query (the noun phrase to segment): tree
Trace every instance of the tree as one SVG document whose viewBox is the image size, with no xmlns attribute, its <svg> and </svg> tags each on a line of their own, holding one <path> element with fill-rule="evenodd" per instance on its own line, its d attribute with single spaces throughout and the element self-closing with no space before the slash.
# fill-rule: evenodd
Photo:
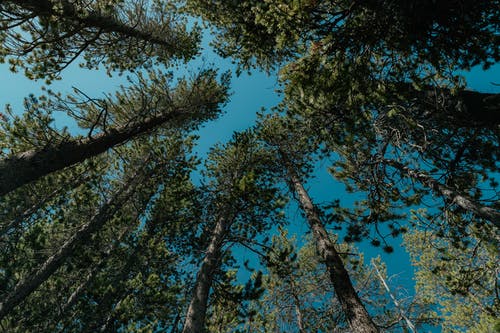
<svg viewBox="0 0 500 333">
<path fill-rule="evenodd" d="M 377 74 L 399 63 L 407 65 L 409 69 L 416 70 L 416 64 L 429 64 L 437 68 L 450 64 L 466 68 L 479 64 L 487 66 L 499 60 L 498 37 L 495 32 L 498 22 L 498 2 L 480 3 L 470 1 L 438 3 L 431 1 L 420 2 L 410 1 L 322 1 L 258 1 L 250 0 L 238 3 L 220 1 L 190 0 L 188 4 L 188 10 L 204 18 L 216 28 L 218 39 L 216 44 L 222 54 L 234 57 L 247 66 L 255 62 L 260 65 L 271 66 L 277 63 L 302 56 L 307 52 L 326 53 L 331 59 L 351 61 L 360 56 L 371 60 L 366 65 L 372 67 Z"/>
<path fill-rule="evenodd" d="M 474 1 L 466 1 L 457 6 L 452 3 L 423 2 L 418 5 L 411 1 L 357 1 L 353 2 L 281 1 L 269 2 L 247 1 L 240 3 L 189 1 L 186 9 L 201 16 L 213 24 L 218 37 L 216 45 L 223 55 L 232 56 L 247 69 L 254 63 L 265 68 L 279 66 L 285 99 L 280 108 L 300 126 L 305 134 L 315 139 L 325 154 L 339 156 L 332 169 L 332 174 L 354 191 L 366 192 L 366 197 L 351 214 L 342 218 L 350 222 L 349 231 L 351 241 L 369 237 L 377 244 L 387 237 L 376 231 L 372 233 L 367 226 L 387 221 L 395 236 L 406 229 L 400 225 L 405 207 L 420 204 L 432 192 L 449 212 L 471 211 L 496 224 L 498 209 L 479 184 L 492 183 L 488 191 L 495 191 L 496 181 L 489 176 L 498 172 L 498 94 L 485 94 L 464 90 L 464 84 L 454 71 L 480 64 L 487 67 L 499 60 L 499 39 L 493 32 L 497 25 L 498 3 L 478 4 Z M 463 29 L 453 28 L 458 21 Z M 389 159 L 397 163 L 386 164 Z M 418 173 L 425 177 L 413 177 Z M 413 169 L 416 173 L 404 172 Z"/>
<path fill-rule="evenodd" d="M 83 60 L 83 65 L 89 68 L 97 68 L 102 62 L 110 70 L 133 70 L 141 66 L 150 66 L 159 62 L 166 64 L 174 58 L 187 60 L 197 53 L 197 46 L 200 36 L 197 28 L 190 32 L 186 29 L 186 19 L 179 15 L 171 4 L 160 1 L 100 1 L 44 0 L 40 1 L 26 0 L 11 0 L 2 2 L 0 9 L 2 20 L 0 27 L 0 40 L 2 44 L 0 55 L 2 62 L 8 59 L 11 69 L 15 71 L 20 67 L 25 69 L 25 74 L 30 78 L 51 80 L 59 77 L 60 73 L 73 62 Z"/>
<path fill-rule="evenodd" d="M 467 328 L 478 332 L 498 323 L 497 257 L 499 144 L 500 107 L 498 95 L 468 91 L 456 72 L 476 65 L 489 66 L 500 61 L 498 32 L 499 2 L 455 1 L 231 1 L 27 0 L 10 0 L 0 3 L 0 60 L 8 60 L 13 71 L 23 67 L 28 78 L 52 80 L 81 55 L 84 67 L 97 68 L 102 61 L 109 71 L 138 71 L 178 59 L 187 60 L 196 53 L 199 31 L 188 32 L 183 14 L 198 14 L 216 27 L 218 51 L 240 63 L 240 71 L 258 65 L 269 70 L 279 66 L 284 99 L 271 116 L 260 120 L 256 130 L 237 134 L 229 144 L 212 149 L 199 187 L 189 179 L 197 159 L 190 157 L 191 139 L 183 140 L 204 121 L 214 119 L 227 98 L 227 74 L 218 81 L 215 71 L 204 71 L 192 81 L 182 80 L 172 89 L 170 76 L 154 70 L 114 96 L 94 100 L 77 89 L 78 97 L 27 98 L 25 116 L 2 121 L 0 137 L 0 205 L 1 221 L 0 278 L 0 327 L 8 331 L 81 332 L 178 330 L 185 309 L 184 333 L 233 329 L 277 329 L 281 322 L 294 322 L 301 332 L 315 326 L 364 332 L 394 329 L 404 316 L 393 309 L 379 313 L 374 307 L 389 304 L 387 296 L 362 294 L 359 285 L 366 281 L 374 294 L 382 290 L 376 278 L 366 278 L 367 270 L 346 259 L 336 235 L 327 232 L 327 224 L 344 232 L 346 242 L 367 239 L 387 252 L 393 251 L 389 238 L 414 230 L 405 238 L 419 268 L 419 283 L 440 289 L 437 297 L 422 287 L 413 312 L 416 323 L 443 317 L 445 330 Z M 315 261 L 297 262 L 286 240 L 271 249 L 269 273 L 281 279 L 266 282 L 258 271 L 244 287 L 236 279 L 238 263 L 232 251 L 235 245 L 259 252 L 255 245 L 276 225 L 282 223 L 282 184 L 286 184 L 300 206 L 316 246 Z M 330 172 L 350 190 L 364 194 L 353 208 L 342 207 L 339 200 L 324 209 L 313 202 L 305 186 L 316 159 L 334 159 Z M 316 301 L 324 303 L 330 318 L 326 319 L 305 305 L 308 297 L 296 286 L 314 275 L 316 286 L 329 286 Z M 86 133 L 78 137 L 52 127 L 52 112 L 63 111 L 73 117 Z M 422 219 L 433 233 L 421 243 L 423 224 L 407 222 L 408 209 L 433 205 Z M 263 284 L 281 297 L 271 306 L 250 302 L 263 294 Z M 457 308 L 456 315 L 433 314 L 428 307 Z M 292 305 L 293 312 L 271 309 Z M 304 248 L 306 258 L 313 258 L 311 248 Z M 338 303 L 343 311 L 330 311 Z M 256 314 L 262 308 L 270 315 Z"/>
<path fill-rule="evenodd" d="M 265 265 L 268 272 L 263 277 L 265 292 L 261 299 L 252 302 L 251 306 L 254 310 L 253 316 L 246 318 L 245 327 L 250 332 L 284 331 L 291 332 L 327 331 L 344 332 L 350 331 L 344 316 L 322 259 L 318 258 L 315 243 L 311 236 L 307 234 L 300 247 L 295 237 L 288 237 L 286 230 L 281 229 L 279 235 L 273 236 L 272 245 L 268 250 Z M 368 306 L 373 317 L 383 330 L 389 332 L 399 332 L 405 325 L 398 310 L 403 309 L 415 324 L 419 326 L 425 323 L 433 323 L 428 317 L 430 311 L 428 305 L 422 302 L 418 296 L 410 301 L 403 300 L 400 309 L 394 307 L 373 266 L 365 264 L 363 254 L 358 252 L 353 246 L 344 243 L 338 245 L 341 256 L 352 280 L 356 282 L 356 290 L 363 302 Z M 381 277 L 386 280 L 385 265 L 377 258 L 371 261 L 376 264 Z"/>
<path fill-rule="evenodd" d="M 220 103 L 225 103 L 227 90 L 227 76 L 220 85 L 216 80 L 216 74 L 212 71 L 206 71 L 189 83 L 182 79 L 174 90 L 170 88 L 166 77 L 152 73 L 149 81 L 141 77 L 138 85 L 125 89 L 116 95 L 116 100 L 99 101 L 98 106 L 102 110 L 97 110 L 94 102 L 80 110 L 65 109 L 66 105 L 58 105 L 50 100 L 41 104 L 35 98 L 30 101 L 28 113 L 32 110 L 46 123 L 34 124 L 33 132 L 39 136 L 41 142 L 36 142 L 36 146 L 29 150 L 16 152 L 13 146 L 8 146 L 10 155 L 0 160 L 0 195 L 3 195 L 25 184 L 42 177 L 47 174 L 67 167 L 104 152 L 109 149 L 165 125 L 175 128 L 195 129 L 199 123 L 217 117 Z M 68 114 L 74 114 L 84 118 L 82 125 L 90 127 L 87 137 L 72 138 L 65 132 L 59 133 L 48 127 L 51 120 L 45 113 L 62 106 Z M 34 115 L 28 115 L 25 120 L 15 119 L 12 125 L 8 122 L 1 125 L 6 129 L 4 136 L 12 135 L 15 139 L 19 132 L 28 137 L 26 126 Z M 108 119 L 121 124 L 108 127 Z M 97 128 L 103 132 L 94 135 L 93 130 Z M 92 124 L 85 117 L 92 119 L 96 118 Z M 127 108 L 126 114 L 123 114 L 123 108 Z M 50 110 L 44 112 L 44 107 Z"/>
<path fill-rule="evenodd" d="M 313 203 L 309 195 L 303 186 L 302 182 L 298 177 L 292 166 L 285 156 L 281 156 L 289 174 L 290 180 L 290 185 L 298 196 L 300 204 L 303 209 L 312 232 L 315 238 L 317 249 L 320 255 L 324 260 L 337 296 L 341 304 L 343 311 L 352 330 L 356 330 L 359 332 L 379 332 L 379 330 L 369 315 L 353 287 L 351 280 L 333 243 L 326 232 Z"/>
<path fill-rule="evenodd" d="M 207 163 L 205 175 L 209 181 L 205 190 L 207 205 L 205 209 L 207 222 L 205 229 L 209 238 L 202 262 L 193 288 L 193 295 L 187 311 L 183 332 L 200 332 L 204 330 L 210 291 L 215 280 L 217 272 L 221 269 L 224 259 L 229 254 L 230 248 L 227 244 L 232 242 L 241 243 L 258 236 L 269 228 L 279 220 L 279 211 L 283 205 L 278 189 L 273 183 L 273 172 L 276 168 L 273 157 L 252 136 L 252 132 L 244 132 L 234 135 L 233 140 L 224 147 L 216 147 L 211 151 Z"/>
<path fill-rule="evenodd" d="M 319 211 L 303 185 L 303 174 L 307 175 L 306 170 L 311 168 L 310 163 L 305 160 L 306 153 L 314 153 L 314 142 L 311 147 L 310 140 L 299 132 L 293 132 L 289 130 L 293 124 L 287 123 L 287 119 L 276 116 L 268 116 L 259 124 L 261 135 L 275 151 L 282 166 L 285 180 L 300 206 L 314 239 L 318 254 L 324 262 L 337 297 L 351 329 L 360 332 L 379 332 L 379 329 L 373 321 L 358 296 L 338 251 L 326 230 Z"/>
<path fill-rule="evenodd" d="M 416 269 L 416 291 L 431 304 L 435 305 L 441 319 L 443 332 L 491 332 L 497 330 L 500 324 L 498 320 L 500 312 L 500 305 L 498 273 L 500 266 L 498 254 L 498 236 L 483 234 L 481 229 L 477 227 L 477 223 L 470 223 L 467 228 L 468 236 L 457 243 L 454 237 L 443 235 L 438 231 L 433 230 L 437 223 L 429 224 L 428 219 L 432 217 L 424 210 L 414 212 L 413 219 L 421 228 L 411 232 L 404 236 L 406 245 Z M 439 224 L 450 223 L 440 220 Z M 453 215 L 450 219 L 457 219 Z"/>
</svg>

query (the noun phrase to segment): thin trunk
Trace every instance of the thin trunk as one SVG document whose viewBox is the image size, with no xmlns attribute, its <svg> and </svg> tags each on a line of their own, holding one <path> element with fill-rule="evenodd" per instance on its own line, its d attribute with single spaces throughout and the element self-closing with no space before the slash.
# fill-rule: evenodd
<svg viewBox="0 0 500 333">
<path fill-rule="evenodd" d="M 374 267 L 378 277 L 381 282 L 389 295 L 391 298 L 396 308 L 405 322 L 408 328 L 411 333 L 415 333 L 417 332 L 415 327 L 408 317 L 406 316 L 405 312 L 401 307 L 399 303 L 395 297 L 390 290 L 390 289 L 374 261 L 371 262 Z"/>
<path fill-rule="evenodd" d="M 145 118 L 147 119 L 113 129 L 108 132 L 99 134 L 90 138 L 71 140 L 61 143 L 55 146 L 49 147 L 39 150 L 33 150 L 20 153 L 2 160 L 0 160 L 0 196 L 4 195 L 18 188 L 23 185 L 36 180 L 51 173 L 65 168 L 102 153 L 115 146 L 128 141 L 138 136 L 146 133 L 160 126 L 168 121 L 183 119 L 189 114 L 186 112 L 176 111 L 174 112 L 167 112 L 158 116 Z"/>
<path fill-rule="evenodd" d="M 0 304 L 0 320 L 6 316 L 13 308 L 19 304 L 49 278 L 73 253 L 77 247 L 84 243 L 110 219 L 128 199 L 133 193 L 138 185 L 145 179 L 146 175 L 141 176 L 136 174 L 136 176 L 132 178 L 103 205 L 97 214 L 92 217 L 90 221 L 81 226 L 58 250 L 45 261 L 39 269 L 33 272 L 17 283 L 13 290 L 6 296 Z"/>
<path fill-rule="evenodd" d="M 117 309 L 121 303 L 123 299 L 134 291 L 127 288 L 122 288 L 125 286 L 131 272 L 131 268 L 136 266 L 139 253 L 143 252 L 145 249 L 143 245 L 148 243 L 154 235 L 150 231 L 148 227 L 145 228 L 146 233 L 142 242 L 140 242 L 128 256 L 126 261 L 114 278 L 109 283 L 115 287 L 113 291 L 103 296 L 99 301 L 99 316 L 97 320 L 88 324 L 81 332 L 94 332 L 98 331 L 98 328 L 104 328 L 109 327 Z M 115 300 L 119 300 L 116 303 Z"/>
<path fill-rule="evenodd" d="M 108 315 L 106 318 L 105 322 L 99 327 L 99 332 L 112 332 L 112 329 L 114 329 L 110 326 L 115 319 L 115 312 L 120 306 L 122 302 L 126 297 L 127 296 L 125 296 L 118 301 L 112 310 Z"/>
<path fill-rule="evenodd" d="M 394 160 L 387 160 L 387 159 L 382 162 L 397 169 L 408 176 L 412 179 L 416 180 L 431 189 L 436 193 L 444 197 L 465 210 L 473 213 L 479 217 L 489 221 L 499 228 L 500 228 L 500 212 L 497 210 L 490 207 L 481 205 L 466 195 L 461 194 L 450 188 L 442 184 L 427 174 L 412 169 Z"/>
<path fill-rule="evenodd" d="M 295 310 L 297 319 L 297 323 L 298 327 L 300 333 L 306 333 L 305 329 L 304 331 L 303 320 L 303 316 L 300 308 L 296 303 L 295 306 Z"/>
<path fill-rule="evenodd" d="M 325 229 L 310 197 L 295 171 L 293 166 L 289 163 L 284 154 L 280 154 L 287 169 L 290 183 L 293 191 L 297 194 L 299 202 L 305 214 L 315 240 L 317 249 L 326 266 L 337 297 L 340 303 L 345 316 L 352 331 L 359 333 L 378 333 L 379 331 L 377 327 L 363 305 L 353 286 L 348 273 L 339 254 L 336 250 Z"/>
<path fill-rule="evenodd" d="M 215 271 L 220 264 L 221 256 L 221 250 L 228 225 L 228 220 L 224 218 L 219 218 L 216 225 L 204 258 L 196 279 L 193 295 L 188 308 L 182 333 L 198 333 L 202 332 L 204 328 L 209 294 L 212 284 Z"/>
<path fill-rule="evenodd" d="M 105 260 L 103 259 L 91 268 L 87 274 L 84 279 L 78 286 L 71 294 L 66 301 L 62 306 L 59 312 L 59 318 L 63 318 L 67 311 L 70 310 L 77 301 L 82 294 L 87 288 L 93 280 L 98 271 L 101 269 Z"/>
<path fill-rule="evenodd" d="M 118 300 L 116 303 L 111 303 L 109 310 L 103 309 L 100 303 L 100 306 L 98 314 L 98 318 L 95 322 L 91 323 L 79 331 L 83 333 L 87 333 L 104 332 L 111 331 L 113 327 L 113 323 L 115 320 L 116 312 L 119 308 L 123 300 L 129 295 L 131 291 L 126 289 L 114 297 L 114 298 Z"/>
</svg>

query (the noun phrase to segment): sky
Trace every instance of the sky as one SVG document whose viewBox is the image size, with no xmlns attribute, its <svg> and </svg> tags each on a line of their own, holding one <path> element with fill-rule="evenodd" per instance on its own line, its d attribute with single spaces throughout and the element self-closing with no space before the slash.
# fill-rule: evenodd
<svg viewBox="0 0 500 333">
<path fill-rule="evenodd" d="M 231 99 L 225 108 L 225 114 L 217 120 L 205 124 L 197 133 L 200 137 L 196 151 L 200 156 L 204 156 L 211 146 L 219 142 L 225 142 L 230 139 L 234 131 L 240 131 L 252 125 L 256 118 L 256 112 L 264 107 L 269 109 L 280 101 L 280 96 L 275 92 L 279 87 L 276 75 L 270 75 L 254 70 L 250 75 L 245 73 L 238 77 L 233 75 L 231 87 L 232 94 Z M 63 79 L 52 83 L 49 88 L 64 95 L 72 92 L 72 87 L 76 87 L 90 96 L 96 98 L 102 97 L 106 93 L 113 93 L 122 84 L 126 84 L 125 76 L 115 75 L 109 78 L 104 71 L 91 71 L 79 68 L 77 64 L 73 64 L 62 73 Z M 24 97 L 30 94 L 38 95 L 42 94 L 41 87 L 45 84 L 26 79 L 21 73 L 11 73 L 6 64 L 0 64 L 0 104 L 4 105 L 10 103 L 17 114 L 23 113 L 22 102 Z M 409 258 L 404 249 L 399 247 L 396 240 L 394 245 L 395 252 L 389 255 L 377 248 L 372 247 L 363 243 L 359 245 L 360 249 L 365 252 L 367 259 L 381 255 L 388 267 L 389 276 L 394 276 L 393 285 L 402 285 L 406 287 L 411 295 L 413 286 L 412 280 L 413 272 L 409 262 Z M 331 201 L 338 198 L 344 203 L 352 202 L 352 198 L 345 193 L 343 185 L 336 183 L 326 171 L 328 164 L 323 162 L 318 164 L 315 173 L 315 177 L 308 182 L 307 187 L 316 203 Z M 496 86 L 491 82 L 500 84 L 500 66 L 496 65 L 486 72 L 477 67 L 469 73 L 465 73 L 470 89 L 492 93 L 500 93 L 500 86 Z M 194 70 L 198 66 L 208 66 L 212 64 L 224 71 L 235 69 L 230 61 L 222 59 L 209 50 L 208 40 L 204 40 L 203 58 L 199 58 L 188 66 Z M 301 219 L 300 214 L 296 205 L 288 207 L 288 212 L 291 219 L 289 234 L 296 234 L 299 238 L 307 232 L 307 228 Z M 69 126 L 71 131 L 76 132 L 76 128 L 63 117 L 59 117 L 56 121 L 56 127 Z M 241 250 L 241 256 L 251 255 L 245 250 Z"/>
</svg>

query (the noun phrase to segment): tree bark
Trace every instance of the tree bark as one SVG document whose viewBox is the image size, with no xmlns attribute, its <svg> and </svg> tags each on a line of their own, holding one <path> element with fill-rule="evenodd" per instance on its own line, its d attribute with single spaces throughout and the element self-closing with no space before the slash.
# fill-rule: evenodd
<svg viewBox="0 0 500 333">
<path fill-rule="evenodd" d="M 326 266 L 336 294 L 352 332 L 363 333 L 378 333 L 379 330 L 366 310 L 355 290 L 353 286 L 347 271 L 338 252 L 337 252 L 324 227 L 309 195 L 303 186 L 293 166 L 287 159 L 284 154 L 280 154 L 287 170 L 290 184 L 293 191 L 297 194 L 299 202 L 305 214 L 315 240 L 317 249 Z"/>
<path fill-rule="evenodd" d="M 33 272 L 17 283 L 13 290 L 6 296 L 0 304 L 0 320 L 4 318 L 13 308 L 19 304 L 49 278 L 73 253 L 78 246 L 89 240 L 93 233 L 101 229 L 106 222 L 115 214 L 134 192 L 136 188 L 148 175 L 138 175 L 136 174 L 101 207 L 97 214 L 92 217 L 89 222 L 84 224 L 52 255 L 45 261 L 39 269 Z"/>
<path fill-rule="evenodd" d="M 500 212 L 497 210 L 490 207 L 481 205 L 466 195 L 460 193 L 440 183 L 430 176 L 422 172 L 417 171 L 410 168 L 397 161 L 386 159 L 382 162 L 395 168 L 412 179 L 416 180 L 436 193 L 444 197 L 465 210 L 473 213 L 479 217 L 484 219 L 492 223 L 497 227 L 500 228 Z"/>
<path fill-rule="evenodd" d="M 7 158 L 0 160 L 0 196 L 4 195 L 28 183 L 36 180 L 51 173 L 65 168 L 102 153 L 115 146 L 128 141 L 138 136 L 146 133 L 162 125 L 168 121 L 173 121 L 184 120 L 190 113 L 178 111 L 168 112 L 123 126 L 109 130 L 109 132 L 102 133 L 90 138 L 78 139 L 70 140 L 51 147 L 47 147 L 41 150 L 34 150 L 23 152 Z"/>
<path fill-rule="evenodd" d="M 222 255 L 221 250 L 228 226 L 228 220 L 221 216 L 217 222 L 204 258 L 196 279 L 192 298 L 189 305 L 186 316 L 182 333 L 202 333 L 204 328 L 209 294 L 212 284 L 215 271 L 220 264 L 221 256 Z"/>
</svg>

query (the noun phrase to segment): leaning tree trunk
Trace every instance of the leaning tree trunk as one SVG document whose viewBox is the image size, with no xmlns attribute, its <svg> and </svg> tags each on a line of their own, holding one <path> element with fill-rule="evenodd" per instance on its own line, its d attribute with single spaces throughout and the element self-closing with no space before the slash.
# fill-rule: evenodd
<svg viewBox="0 0 500 333">
<path fill-rule="evenodd" d="M 113 322 L 120 304 L 129 295 L 134 293 L 133 288 L 129 287 L 123 288 L 129 278 L 130 273 L 141 269 L 141 267 L 137 266 L 139 257 L 146 249 L 144 244 L 148 244 L 154 235 L 149 229 L 147 224 L 145 229 L 145 233 L 144 237 L 127 257 L 126 260 L 120 269 L 109 283 L 114 286 L 113 290 L 105 295 L 97 301 L 99 304 L 99 316 L 95 321 L 88 323 L 82 328 L 81 332 L 88 333 L 100 332 L 112 329 Z"/>
<path fill-rule="evenodd" d="M 217 268 L 220 264 L 221 256 L 222 255 L 221 250 L 228 225 L 228 221 L 224 218 L 220 218 L 217 222 L 204 258 L 196 279 L 193 295 L 189 305 L 182 333 L 198 333 L 202 332 L 204 328 L 209 294 L 212 284 L 214 275 Z"/>
<path fill-rule="evenodd" d="M 459 193 L 453 189 L 442 184 L 424 172 L 420 172 L 412 169 L 397 161 L 385 159 L 383 163 L 392 166 L 405 175 L 419 182 L 433 191 L 437 194 L 444 197 L 461 208 L 474 214 L 479 217 L 489 221 L 499 228 L 500 228 L 500 212 L 493 208 L 487 206 L 483 206 L 466 195 Z"/>
<path fill-rule="evenodd" d="M 31 273 L 17 283 L 13 290 L 8 294 L 4 298 L 0 305 L 0 320 L 6 316 L 13 308 L 19 304 L 49 278 L 74 252 L 77 247 L 89 240 L 94 233 L 103 227 L 106 222 L 111 219 L 114 215 L 132 195 L 136 188 L 148 175 L 137 175 L 136 173 L 135 177 L 130 178 L 128 182 L 111 198 L 102 206 L 98 213 L 91 218 L 90 221 L 81 226 L 58 250 L 45 261 L 39 269 Z"/>
<path fill-rule="evenodd" d="M 352 332 L 363 333 L 376 333 L 380 331 L 371 318 L 357 294 L 353 286 L 348 273 L 339 254 L 336 250 L 333 243 L 330 239 L 322 223 L 311 199 L 301 182 L 293 167 L 286 159 L 283 154 L 281 154 L 288 173 L 289 182 L 293 191 L 297 194 L 299 202 L 305 214 L 315 240 L 317 249 L 323 260 L 326 266 L 336 294 Z"/>
<path fill-rule="evenodd" d="M 51 173 L 65 168 L 80 162 L 104 152 L 113 147 L 128 141 L 140 135 L 148 132 L 162 125 L 168 121 L 181 120 L 188 116 L 187 112 L 178 111 L 173 112 L 167 112 L 158 116 L 153 117 L 149 117 L 141 121 L 113 129 L 90 138 L 66 141 L 54 146 L 49 147 L 39 150 L 34 150 L 23 152 L 7 158 L 0 160 L 0 196 L 4 195 L 18 188 L 23 185 L 38 179 Z"/>
</svg>

